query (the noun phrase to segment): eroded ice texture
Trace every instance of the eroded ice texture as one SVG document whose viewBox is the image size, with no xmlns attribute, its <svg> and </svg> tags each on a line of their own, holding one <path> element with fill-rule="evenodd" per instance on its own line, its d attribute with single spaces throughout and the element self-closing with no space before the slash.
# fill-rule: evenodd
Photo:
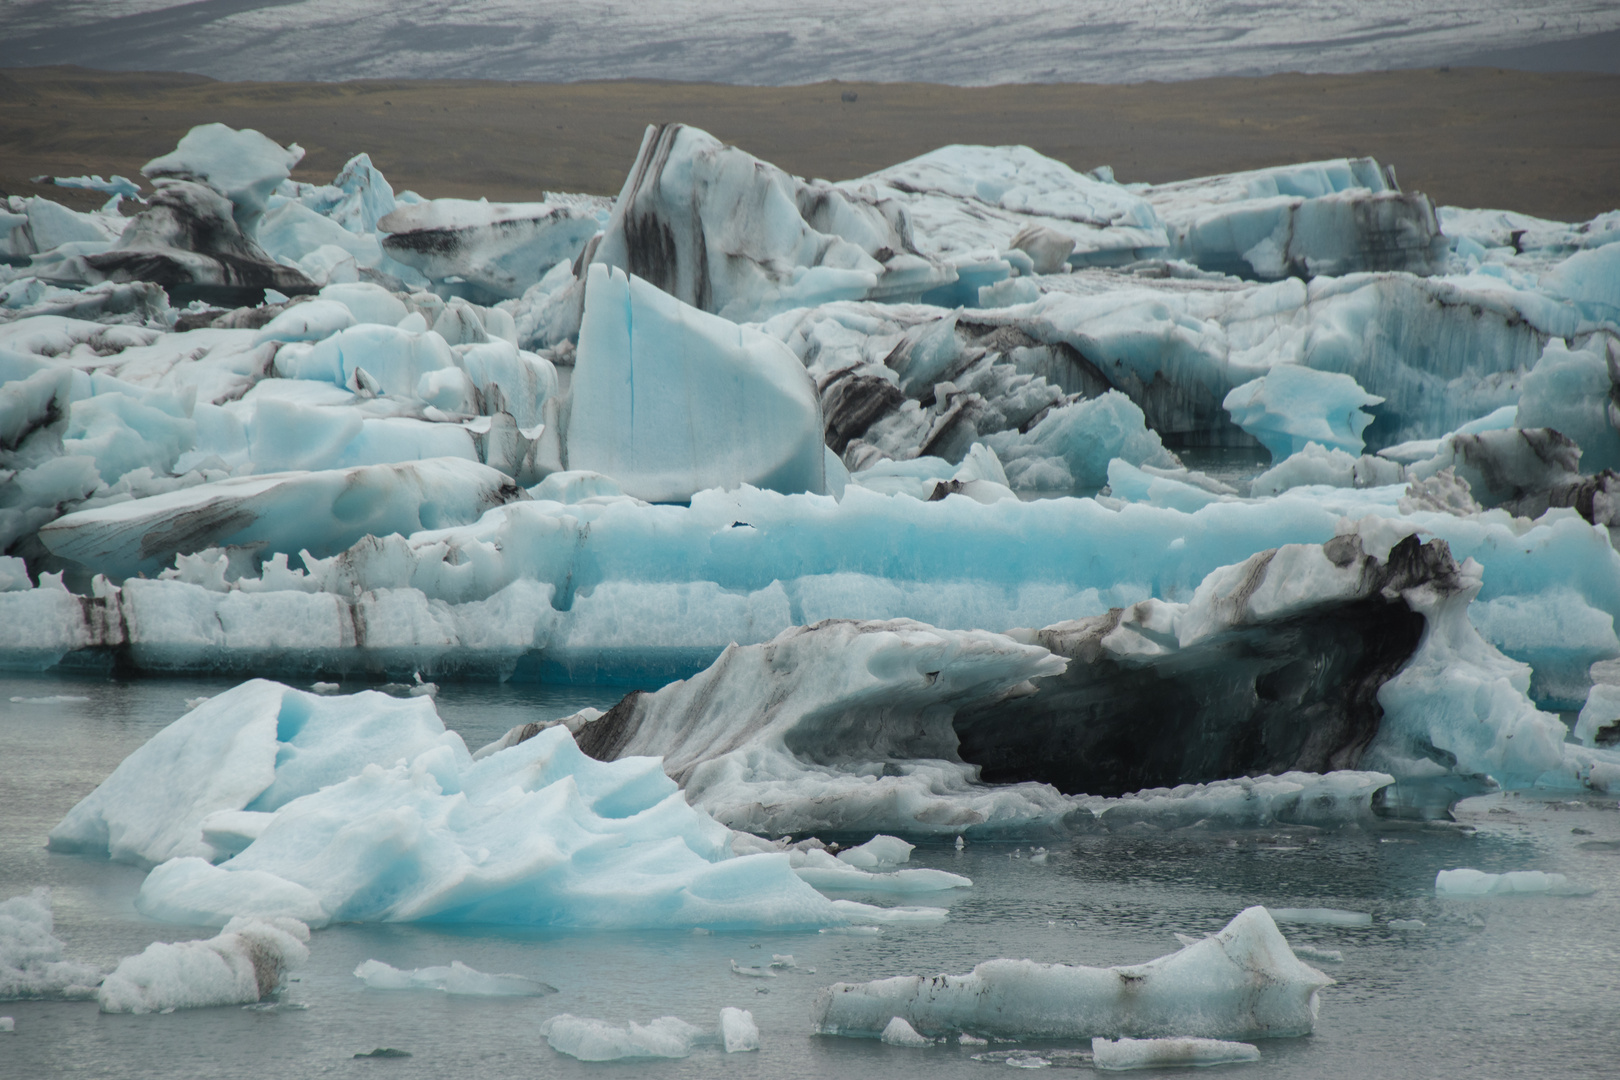
<svg viewBox="0 0 1620 1080">
<path fill-rule="evenodd" d="M 233 919 L 212 939 L 172 943 L 154 943 L 138 955 L 125 958 L 105 980 L 96 998 L 103 1013 L 148 1013 L 261 1001 L 278 990 L 286 973 L 308 961 L 308 928 L 293 919 Z"/>
<path fill-rule="evenodd" d="M 614 477 L 627 493 L 654 502 L 684 501 L 706 488 L 732 488 L 744 483 L 785 492 L 822 492 L 825 482 L 820 410 L 813 386 L 795 357 L 776 340 L 684 304 L 640 278 L 602 265 L 589 270 L 575 372 L 567 449 L 570 468 L 597 471 Z"/>
<path fill-rule="evenodd" d="M 1264 908 L 1254 907 L 1241 913 L 1221 932 L 1147 964 L 1112 968 L 1091 968 L 1006 959 L 986 961 L 965 976 L 904 976 L 860 984 L 838 983 L 822 992 L 815 1007 L 815 1023 L 822 1034 L 879 1036 L 896 1017 L 924 1036 L 934 1037 L 962 1033 L 1002 1038 L 1075 1038 L 1095 1036 L 1245 1038 L 1309 1035 L 1316 1020 L 1318 991 L 1334 981 L 1296 959 Z"/>
<path fill-rule="evenodd" d="M 1091 1043 L 1094 1066 L 1100 1070 L 1115 1071 L 1182 1066 L 1200 1066 L 1259 1061 L 1260 1049 L 1248 1043 L 1198 1038 L 1117 1039 L 1093 1038 Z"/>
<path fill-rule="evenodd" d="M 0 903 L 0 1000 L 50 998 L 81 999 L 94 997 L 105 972 L 94 965 L 67 959 L 63 942 L 55 937 L 49 887 L 37 887 L 29 893 L 16 896 Z"/>
<path fill-rule="evenodd" d="M 355 969 L 354 975 L 374 990 L 431 990 L 459 996 L 492 997 L 537 997 L 557 992 L 555 988 L 533 979 L 513 974 L 488 974 L 476 971 L 460 961 L 453 961 L 448 965 L 435 966 L 403 971 L 376 959 L 367 959 Z"/>
</svg>

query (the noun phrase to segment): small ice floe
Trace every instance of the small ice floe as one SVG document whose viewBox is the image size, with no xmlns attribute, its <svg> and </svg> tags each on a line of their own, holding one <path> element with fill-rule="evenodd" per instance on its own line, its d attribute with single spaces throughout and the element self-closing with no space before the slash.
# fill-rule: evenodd
<svg viewBox="0 0 1620 1080">
<path fill-rule="evenodd" d="M 1318 1009 L 1317 992 L 1334 981 L 1296 958 L 1264 908 L 1255 906 L 1240 913 L 1219 933 L 1149 963 L 1107 969 L 1008 959 L 987 960 L 966 975 L 900 976 L 856 984 L 839 983 L 820 991 L 814 1007 L 814 1025 L 820 1034 L 868 1037 L 886 1031 L 893 1017 L 902 1017 L 923 1036 L 948 1035 L 967 1029 L 996 1038 L 1088 1038 L 1130 1030 L 1138 1034 L 1223 1039 L 1304 1035 L 1313 1031 Z"/>
<path fill-rule="evenodd" d="M 974 1036 L 965 1032 L 958 1033 L 958 1043 L 963 1046 L 981 1046 L 988 1045 L 988 1040 Z"/>
<path fill-rule="evenodd" d="M 151 944 L 143 953 L 123 959 L 103 983 L 97 997 L 103 1013 L 141 1013 L 168 1012 L 176 1009 L 250 1003 L 265 999 L 278 989 L 286 972 L 308 960 L 308 929 L 303 923 L 284 918 L 269 920 L 234 918 L 218 936 L 208 940 Z"/>
<path fill-rule="evenodd" d="M 407 1058 L 414 1056 L 408 1051 L 389 1047 L 385 1047 L 366 1052 L 357 1052 L 353 1055 L 353 1059 L 384 1059 Z"/>
<path fill-rule="evenodd" d="M 63 942 L 55 937 L 49 887 L 37 887 L 30 892 L 0 902 L 0 1000 L 21 999 L 78 999 L 93 998 L 104 973 L 100 967 L 67 959 Z"/>
<path fill-rule="evenodd" d="M 759 1034 L 750 1011 L 728 1007 L 721 1010 L 719 1028 L 713 1031 L 703 1029 L 672 1016 L 660 1017 L 644 1025 L 631 1021 L 622 1027 L 602 1020 L 562 1014 L 550 1018 L 541 1025 L 540 1032 L 554 1051 L 585 1061 L 606 1061 L 643 1058 L 685 1058 L 698 1046 L 719 1046 L 729 1053 L 759 1049 Z"/>
<path fill-rule="evenodd" d="M 773 954 L 769 967 L 773 969 L 782 969 L 797 968 L 797 964 L 795 958 L 792 954 Z"/>
<path fill-rule="evenodd" d="M 962 851 L 965 847 L 965 843 L 964 838 L 959 834 L 955 839 L 954 846 L 957 851 Z"/>
<path fill-rule="evenodd" d="M 431 990 L 453 995 L 493 997 L 518 996 L 542 996 L 558 992 L 555 988 L 542 982 L 514 974 L 484 974 L 457 960 L 446 966 L 433 966 L 411 970 L 401 970 L 375 959 L 369 959 L 355 968 L 354 975 L 375 990 Z"/>
<path fill-rule="evenodd" d="M 30 705 L 45 705 L 87 702 L 91 699 L 87 696 L 73 695 L 50 695 L 39 697 L 13 696 L 9 699 L 11 703 Z"/>
<path fill-rule="evenodd" d="M 8 1016 L 0 1017 L 0 1033 L 7 1033 L 15 1031 L 15 1022 L 14 1018 Z"/>
<path fill-rule="evenodd" d="M 1050 1067 L 1069 1068 L 1079 1068 L 1092 1064 L 1092 1054 L 1088 1051 L 1069 1049 L 1045 1049 L 1037 1051 L 1019 1049 L 990 1051 L 973 1055 L 973 1060 L 1001 1063 L 1014 1068 L 1041 1069 Z"/>
<path fill-rule="evenodd" d="M 1199 1038 L 1122 1039 L 1092 1038 L 1093 1065 L 1099 1070 L 1115 1071 L 1172 1066 L 1203 1066 L 1219 1064 L 1257 1061 L 1261 1058 L 1258 1048 L 1248 1043 Z"/>
<path fill-rule="evenodd" d="M 415 685 L 408 690 L 408 696 L 415 697 L 421 697 L 436 698 L 439 688 L 438 684 L 423 680 L 419 671 L 414 674 Z"/>
<path fill-rule="evenodd" d="M 1267 908 L 1274 922 L 1283 923 L 1355 927 L 1372 925 L 1372 916 L 1368 913 L 1356 912 L 1331 908 Z"/>
<path fill-rule="evenodd" d="M 881 935 L 881 927 L 865 925 L 851 925 L 822 928 L 818 933 L 827 935 L 865 937 Z"/>
<path fill-rule="evenodd" d="M 1387 924 L 1389 929 L 1402 931 L 1412 931 L 1425 929 L 1427 924 L 1424 920 L 1412 918 L 1412 919 L 1397 918 L 1389 920 Z"/>
<path fill-rule="evenodd" d="M 1344 958 L 1341 950 L 1324 948 L 1303 944 L 1292 944 L 1291 947 L 1296 955 L 1302 958 L 1319 962 L 1342 963 Z"/>
<path fill-rule="evenodd" d="M 1537 895 L 1580 896 L 1589 895 L 1596 890 L 1571 882 L 1564 874 L 1535 871 L 1513 871 L 1500 874 L 1494 874 L 1468 868 L 1438 871 L 1434 888 L 1437 895 L 1455 898 L 1477 898 L 1513 895 Z"/>
<path fill-rule="evenodd" d="M 866 843 L 838 851 L 836 858 L 848 865 L 867 870 L 887 869 L 908 861 L 915 846 L 893 836 L 878 834 Z"/>
<path fill-rule="evenodd" d="M 332 682 L 316 681 L 311 686 L 312 692 L 322 695 L 329 695 L 336 694 L 340 691 L 341 687 L 339 683 Z"/>
<path fill-rule="evenodd" d="M 1044 864 L 1048 861 L 1049 853 L 1044 847 L 1037 847 L 1028 858 L 1030 862 L 1036 864 Z"/>
<path fill-rule="evenodd" d="M 884 1044 L 910 1048 L 922 1048 L 932 1046 L 935 1041 L 920 1034 L 903 1017 L 895 1016 L 889 1022 L 881 1034 L 880 1039 Z"/>
<path fill-rule="evenodd" d="M 730 962 L 731 971 L 737 975 L 755 978 L 775 978 L 778 973 L 765 966 L 740 966 L 733 958 Z"/>
</svg>

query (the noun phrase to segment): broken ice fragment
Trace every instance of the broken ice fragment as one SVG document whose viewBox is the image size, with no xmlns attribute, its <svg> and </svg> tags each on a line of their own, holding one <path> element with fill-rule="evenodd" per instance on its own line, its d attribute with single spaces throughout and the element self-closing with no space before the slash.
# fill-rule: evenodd
<svg viewBox="0 0 1620 1080">
<path fill-rule="evenodd" d="M 1230 1063 L 1259 1061 L 1260 1053 L 1256 1047 L 1247 1043 L 1198 1038 L 1117 1039 L 1092 1038 L 1093 1059 L 1096 1069 L 1109 1071 L 1176 1066 L 1202 1066 Z"/>
</svg>

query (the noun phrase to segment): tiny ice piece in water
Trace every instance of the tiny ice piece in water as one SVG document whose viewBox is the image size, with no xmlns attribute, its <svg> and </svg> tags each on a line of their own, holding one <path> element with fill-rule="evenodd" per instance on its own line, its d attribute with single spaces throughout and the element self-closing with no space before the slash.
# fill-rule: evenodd
<svg viewBox="0 0 1620 1080">
<path fill-rule="evenodd" d="M 1420 930 L 1426 928 L 1427 925 L 1425 921 L 1420 919 L 1392 919 L 1388 921 L 1387 926 L 1393 930 Z"/>
<path fill-rule="evenodd" d="M 6 1017 L 0 1017 L 0 1032 L 15 1032 L 15 1022 L 14 1018 L 8 1016 Z"/>
<path fill-rule="evenodd" d="M 923 1048 L 933 1045 L 933 1040 L 920 1034 L 903 1018 L 895 1016 L 889 1022 L 880 1036 L 882 1042 L 890 1045 L 913 1048 Z"/>
<path fill-rule="evenodd" d="M 756 1051 L 760 1048 L 760 1037 L 758 1028 L 750 1011 L 733 1007 L 724 1007 L 721 1011 L 720 1029 L 724 1050 L 728 1053 Z"/>
<path fill-rule="evenodd" d="M 557 992 L 555 988 L 545 983 L 514 974 L 487 974 L 479 972 L 460 961 L 452 961 L 449 966 L 434 966 L 411 970 L 401 970 L 375 959 L 368 959 L 355 969 L 354 974 L 374 990 L 435 990 L 454 995 L 477 996 L 541 996 Z"/>
<path fill-rule="evenodd" d="M 1343 963 L 1343 957 L 1342 950 L 1321 948 L 1303 944 L 1294 944 L 1290 946 L 1298 957 L 1324 962 Z"/>
<path fill-rule="evenodd" d="M 762 978 L 775 978 L 777 973 L 764 966 L 741 966 L 733 958 L 730 962 L 731 971 L 735 974 L 749 977 Z"/>
<path fill-rule="evenodd" d="M 1202 1038 L 1107 1039 L 1098 1037 L 1092 1040 L 1093 1063 L 1097 1069 L 1111 1071 L 1172 1066 L 1202 1066 L 1229 1063 L 1259 1061 L 1260 1052 L 1253 1044 Z"/>
<path fill-rule="evenodd" d="M 1267 908 L 1274 922 L 1284 923 L 1325 925 L 1350 927 L 1357 926 L 1371 926 L 1373 917 L 1368 913 L 1356 912 L 1331 908 Z"/>
</svg>

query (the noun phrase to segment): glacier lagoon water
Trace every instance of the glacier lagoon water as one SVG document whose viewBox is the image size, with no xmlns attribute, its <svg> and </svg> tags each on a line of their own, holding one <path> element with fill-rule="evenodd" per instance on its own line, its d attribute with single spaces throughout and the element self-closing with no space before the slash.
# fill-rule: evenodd
<svg viewBox="0 0 1620 1080">
<path fill-rule="evenodd" d="M 810 1001 L 823 985 L 903 974 L 965 971 L 993 956 L 1092 964 L 1138 963 L 1176 949 L 1175 933 L 1215 932 L 1245 905 L 1340 908 L 1372 915 L 1370 927 L 1282 924 L 1291 943 L 1343 951 L 1344 963 L 1320 965 L 1339 982 L 1323 992 L 1315 1036 L 1262 1042 L 1260 1063 L 1222 1067 L 1228 1076 L 1397 1077 L 1451 1076 L 1612 1077 L 1620 1060 L 1614 1006 L 1620 987 L 1620 818 L 1614 798 L 1567 799 L 1528 793 L 1468 800 L 1454 823 L 1326 833 L 1296 828 L 1245 832 L 1128 830 L 1052 843 L 1045 863 L 1031 862 L 1028 844 L 922 845 L 911 863 L 967 874 L 975 887 L 943 896 L 952 916 L 943 926 L 886 928 L 878 938 L 795 933 L 524 933 L 484 927 L 338 926 L 314 934 L 311 960 L 273 1006 L 200 1009 L 155 1016 L 103 1016 L 92 1002 L 4 1002 L 0 1014 L 16 1017 L 17 1032 L 0 1036 L 0 1076 L 208 1077 L 399 1075 L 702 1077 L 993 1076 L 1007 1066 L 973 1057 L 988 1050 L 1074 1048 L 1062 1043 L 914 1050 L 810 1034 Z M 155 941 L 212 936 L 213 930 L 156 924 L 133 911 L 141 870 L 43 849 L 47 831 L 130 752 L 184 711 L 186 699 L 225 690 L 231 681 L 108 678 L 0 678 L 0 898 L 52 885 L 57 932 L 72 956 L 109 965 Z M 758 1055 L 700 1049 L 686 1060 L 589 1065 L 553 1053 L 537 1032 L 543 1019 L 563 1011 L 620 1023 L 671 1014 L 711 1028 L 724 1005 L 751 1009 L 762 1032 Z M 613 704 L 623 687 L 447 684 L 437 700 L 444 719 L 475 747 L 520 723 Z M 546 998 L 493 999 L 368 990 L 351 972 L 371 957 L 403 969 L 461 961 L 481 971 L 524 974 L 560 989 Z M 1591 895 L 1468 902 L 1435 899 L 1434 873 L 1452 867 L 1560 872 L 1595 890 Z M 768 980 L 735 976 L 728 961 L 750 966 L 791 953 L 800 965 Z M 410 1059 L 354 1060 L 379 1046 L 409 1051 Z M 1423 929 L 1393 929 L 1389 922 L 1414 918 Z"/>
</svg>

